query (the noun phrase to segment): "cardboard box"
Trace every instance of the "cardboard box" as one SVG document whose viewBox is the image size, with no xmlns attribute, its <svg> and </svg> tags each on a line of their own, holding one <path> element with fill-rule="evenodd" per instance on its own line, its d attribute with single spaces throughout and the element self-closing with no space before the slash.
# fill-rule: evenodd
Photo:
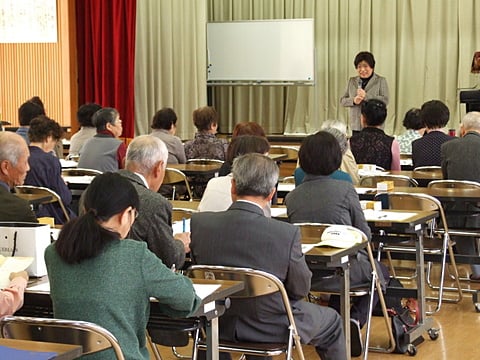
<svg viewBox="0 0 480 360">
<path fill-rule="evenodd" d="M 382 210 L 382 205 L 381 201 L 375 201 L 361 200 L 360 202 L 362 210 L 370 209 L 375 210 Z"/>
<path fill-rule="evenodd" d="M 382 181 L 377 183 L 377 191 L 389 191 L 394 189 L 394 182 L 392 181 Z"/>
</svg>

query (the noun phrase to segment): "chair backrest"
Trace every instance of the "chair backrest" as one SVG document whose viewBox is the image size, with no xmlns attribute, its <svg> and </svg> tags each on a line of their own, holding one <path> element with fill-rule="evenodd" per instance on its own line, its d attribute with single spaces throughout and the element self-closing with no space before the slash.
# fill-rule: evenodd
<svg viewBox="0 0 480 360">
<path fill-rule="evenodd" d="M 70 168 L 68 169 L 62 169 L 62 176 L 94 176 L 102 174 L 102 172 L 98 170 L 93 169 L 79 168 Z"/>
<path fill-rule="evenodd" d="M 383 181 L 394 181 L 394 186 L 411 187 L 417 187 L 418 183 L 416 180 L 405 175 L 396 175 L 387 174 L 383 175 L 374 175 L 362 177 L 360 180 L 360 186 L 376 187 L 377 183 Z"/>
<path fill-rule="evenodd" d="M 269 150 L 269 154 L 284 154 L 287 156 L 286 157 L 279 160 L 283 161 L 297 161 L 298 159 L 299 148 L 294 146 L 278 145 L 272 145 Z"/>
<path fill-rule="evenodd" d="M 41 187 L 26 185 L 20 185 L 15 187 L 15 192 L 21 194 L 33 194 L 49 196 L 49 200 L 41 203 L 46 204 L 58 202 L 60 207 L 64 214 L 66 220 L 69 221 L 70 219 L 69 213 L 65 207 L 61 198 L 56 192 L 50 189 L 45 187 Z"/>
<path fill-rule="evenodd" d="M 471 189 L 473 190 L 480 189 L 480 183 L 472 181 L 460 180 L 433 180 L 435 181 L 431 181 L 428 185 L 428 188 L 452 188 Z"/>
<path fill-rule="evenodd" d="M 172 220 L 173 222 L 178 221 L 180 221 L 184 219 L 190 219 L 192 215 L 193 214 L 198 212 L 198 210 L 186 208 L 181 208 L 173 207 L 172 212 Z"/>
<path fill-rule="evenodd" d="M 418 172 L 440 172 L 440 174 L 442 170 L 441 166 L 421 166 L 413 169 L 413 171 Z"/>
<path fill-rule="evenodd" d="M 283 183 L 295 184 L 295 177 L 293 176 L 286 176 L 288 177 L 284 177 L 282 180 Z"/>
<path fill-rule="evenodd" d="M 376 194 L 375 199 L 380 199 L 384 196 L 388 196 L 389 209 L 396 210 L 425 211 L 438 211 L 444 228 L 448 234 L 448 227 L 446 217 L 441 202 L 434 197 L 426 194 L 418 193 L 391 192 L 389 193 Z"/>
<path fill-rule="evenodd" d="M 163 180 L 162 185 L 175 185 L 183 183 L 185 186 L 191 201 L 193 198 L 192 192 L 187 176 L 181 171 L 177 169 L 167 167 L 165 170 L 165 175 Z"/>
<path fill-rule="evenodd" d="M 78 345 L 82 346 L 82 355 L 90 354 L 107 349 L 112 348 L 115 353 L 117 359 L 122 360 L 124 359 L 123 353 L 117 340 L 114 335 L 104 328 L 98 325 L 89 322 L 58 319 L 29 317 L 11 316 L 6 316 L 0 319 L 0 335 L 5 338 L 35 341 L 53 342 L 57 343 Z"/>
<path fill-rule="evenodd" d="M 348 230 L 354 231 L 361 234 L 362 238 L 364 242 L 368 242 L 367 236 L 359 229 L 352 226 L 346 225 L 342 225 L 322 223 L 294 223 L 294 225 L 299 227 L 300 229 L 302 239 L 305 238 L 317 239 L 320 240 L 324 230 L 331 226 L 340 226 Z"/>
<path fill-rule="evenodd" d="M 201 159 L 189 159 L 188 158 L 187 163 L 192 163 L 202 165 L 221 165 L 225 162 L 223 160 L 215 159 L 199 158 Z"/>
</svg>

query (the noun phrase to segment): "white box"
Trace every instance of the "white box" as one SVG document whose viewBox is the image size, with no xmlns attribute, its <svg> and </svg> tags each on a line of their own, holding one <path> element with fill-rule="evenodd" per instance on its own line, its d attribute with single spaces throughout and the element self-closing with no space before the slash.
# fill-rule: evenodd
<svg viewBox="0 0 480 360">
<path fill-rule="evenodd" d="M 20 222 L 0 222 L 0 253 L 5 256 L 26 256 L 34 258 L 33 263 L 28 267 L 27 271 L 30 276 L 40 277 L 46 275 L 47 271 L 44 259 L 44 252 L 47 246 L 51 243 L 50 226 L 47 224 Z"/>
</svg>

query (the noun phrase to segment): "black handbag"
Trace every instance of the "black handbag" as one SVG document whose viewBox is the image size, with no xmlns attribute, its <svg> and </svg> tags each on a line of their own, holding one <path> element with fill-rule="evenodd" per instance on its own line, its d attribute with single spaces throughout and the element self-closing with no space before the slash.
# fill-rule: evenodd
<svg viewBox="0 0 480 360">
<path fill-rule="evenodd" d="M 411 351 L 410 346 L 409 337 L 407 334 L 409 330 L 415 327 L 417 323 L 415 318 L 411 314 L 411 308 L 406 307 L 398 311 L 394 309 L 388 309 L 388 312 L 391 318 L 391 322 L 392 330 L 396 345 L 394 352 L 404 354 Z"/>
</svg>

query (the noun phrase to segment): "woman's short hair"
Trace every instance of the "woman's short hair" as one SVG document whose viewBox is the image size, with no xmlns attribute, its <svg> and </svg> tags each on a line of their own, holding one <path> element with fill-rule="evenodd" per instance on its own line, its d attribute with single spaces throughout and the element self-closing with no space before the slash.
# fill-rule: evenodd
<svg viewBox="0 0 480 360">
<path fill-rule="evenodd" d="M 152 123 L 151 128 L 154 129 L 160 129 L 169 130 L 173 127 L 172 126 L 176 124 L 177 120 L 177 116 L 175 112 L 172 108 L 164 107 L 156 112 L 152 120 Z"/>
<path fill-rule="evenodd" d="M 299 156 L 300 166 L 307 174 L 318 175 L 329 175 L 340 168 L 342 159 L 342 155 L 339 143 L 338 142 L 334 135 L 326 131 L 320 131 L 315 134 L 307 136 L 303 141 L 299 151 Z"/>
<path fill-rule="evenodd" d="M 359 52 L 356 56 L 354 60 L 354 65 L 356 69 L 359 64 L 360 62 L 365 61 L 373 70 L 375 67 L 375 59 L 372 53 L 364 51 L 363 52 Z"/>
<path fill-rule="evenodd" d="M 114 108 L 105 107 L 95 112 L 92 118 L 92 122 L 95 127 L 96 127 L 97 131 L 102 131 L 106 130 L 106 125 L 109 123 L 113 125 L 115 125 L 115 123 L 119 115 L 119 112 Z"/>
<path fill-rule="evenodd" d="M 363 102 L 361 108 L 361 112 L 363 116 L 364 114 L 365 121 L 368 126 L 377 126 L 381 125 L 385 122 L 387 114 L 387 107 L 385 103 L 381 100 L 376 99 L 372 99 Z"/>
<path fill-rule="evenodd" d="M 63 130 L 59 124 L 55 121 L 44 115 L 40 115 L 32 120 L 30 123 L 30 127 L 28 133 L 28 135 L 30 142 L 42 142 L 46 140 L 50 135 L 56 141 L 60 140 L 63 135 Z"/>
<path fill-rule="evenodd" d="M 194 124 L 199 131 L 209 131 L 212 125 L 218 124 L 218 115 L 214 107 L 206 106 L 197 109 L 193 111 L 193 120 Z"/>
<path fill-rule="evenodd" d="M 232 132 L 232 138 L 234 138 L 238 136 L 248 135 L 252 135 L 264 137 L 266 136 L 264 130 L 258 123 L 254 122 L 241 122 L 236 124 Z"/>
<path fill-rule="evenodd" d="M 424 128 L 425 126 L 420 115 L 420 109 L 416 108 L 412 108 L 406 112 L 405 116 L 403 120 L 403 125 L 407 130 L 409 129 L 418 130 Z"/>
<path fill-rule="evenodd" d="M 58 254 L 64 261 L 70 264 L 76 264 L 99 255 L 107 244 L 120 238 L 120 234 L 102 227 L 100 223 L 108 220 L 113 216 L 121 213 L 130 207 L 134 209 L 139 209 L 139 198 L 137 192 L 132 184 L 129 180 L 117 173 L 107 172 L 95 177 L 84 194 L 84 212 L 83 214 L 64 225 L 55 244 L 55 247 Z"/>
<path fill-rule="evenodd" d="M 227 151 L 226 162 L 232 163 L 234 159 L 239 156 L 249 153 L 255 153 L 264 154 L 268 152 L 270 148 L 270 144 L 265 137 L 248 135 L 245 135 L 233 138 L 228 147 Z"/>
<path fill-rule="evenodd" d="M 90 127 L 94 127 L 93 123 L 92 122 L 92 118 L 95 113 L 102 108 L 99 104 L 93 103 L 87 103 L 80 106 L 77 112 L 77 119 L 80 125 L 81 126 Z"/>
<path fill-rule="evenodd" d="M 27 101 L 20 106 L 18 110 L 18 114 L 19 124 L 22 126 L 29 126 L 31 121 L 36 117 L 41 115 L 45 115 L 45 112 L 43 108 L 35 103 L 30 101 Z"/>
<path fill-rule="evenodd" d="M 420 115 L 424 124 L 428 128 L 441 128 L 446 126 L 449 120 L 450 113 L 448 108 L 442 101 L 438 100 L 430 100 L 423 104 L 420 110 Z"/>
</svg>

